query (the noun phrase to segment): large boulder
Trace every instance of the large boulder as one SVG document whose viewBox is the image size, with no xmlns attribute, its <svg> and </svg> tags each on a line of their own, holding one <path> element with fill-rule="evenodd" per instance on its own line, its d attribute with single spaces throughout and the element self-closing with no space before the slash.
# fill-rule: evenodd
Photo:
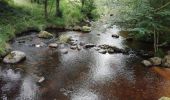
<svg viewBox="0 0 170 100">
<path fill-rule="evenodd" d="M 162 66 L 166 67 L 170 67 L 170 55 L 168 55 L 164 57 L 162 61 Z"/>
<path fill-rule="evenodd" d="M 158 100 L 170 100 L 170 98 L 168 97 L 162 97 Z"/>
<path fill-rule="evenodd" d="M 39 38 L 43 38 L 48 39 L 53 37 L 54 36 L 50 33 L 46 31 L 40 31 L 38 35 Z"/>
<path fill-rule="evenodd" d="M 147 60 L 143 60 L 141 63 L 145 66 L 148 67 L 152 66 L 152 63 L 151 62 Z"/>
<path fill-rule="evenodd" d="M 24 52 L 18 51 L 13 51 L 7 55 L 3 60 L 4 63 L 14 64 L 19 62 L 25 59 L 26 58 L 26 54 Z"/>
<path fill-rule="evenodd" d="M 149 59 L 151 63 L 155 66 L 158 66 L 162 64 L 162 59 L 158 57 L 154 57 Z"/>
<path fill-rule="evenodd" d="M 83 26 L 82 28 L 82 32 L 91 32 L 91 27 L 87 26 Z"/>
</svg>

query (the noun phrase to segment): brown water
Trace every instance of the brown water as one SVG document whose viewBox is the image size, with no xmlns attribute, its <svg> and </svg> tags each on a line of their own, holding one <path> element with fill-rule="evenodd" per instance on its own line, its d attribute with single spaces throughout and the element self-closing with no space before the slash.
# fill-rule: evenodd
<svg viewBox="0 0 170 100">
<path fill-rule="evenodd" d="M 15 39 L 15 40 L 12 44 L 13 50 L 19 50 L 24 51 L 27 55 L 27 59 L 23 62 L 16 65 L 7 65 L 1 64 L 0 75 L 0 96 L 1 100 L 156 100 L 163 96 L 170 96 L 170 73 L 169 69 L 151 68 L 151 69 L 143 67 L 140 63 L 142 59 L 134 54 L 127 55 L 121 54 L 101 54 L 97 52 L 93 49 L 82 49 L 81 51 L 73 50 L 69 49 L 69 45 L 62 45 L 57 49 L 51 49 L 46 46 L 38 48 L 29 45 L 34 44 L 39 44 L 42 42 L 48 43 L 50 41 L 37 38 L 35 33 L 31 35 L 23 36 Z M 115 25 L 113 28 L 109 28 L 104 32 L 97 31 L 96 29 L 90 33 L 85 34 L 78 32 L 68 31 L 70 32 L 63 32 L 63 33 L 71 36 L 79 41 L 82 41 L 86 43 L 103 44 L 107 44 L 116 46 L 120 48 L 124 48 L 128 46 L 127 44 L 134 44 L 133 47 L 144 48 L 145 50 L 150 49 L 150 44 L 128 43 L 124 42 L 124 37 L 120 37 L 119 39 L 113 38 L 112 39 L 111 34 L 119 34 L 119 29 Z M 44 76 L 45 80 L 42 84 L 37 84 L 35 79 L 35 75 Z M 68 48 L 69 51 L 68 54 L 60 54 L 60 48 Z M 24 74 L 13 70 L 16 68 L 21 68 L 25 70 Z M 17 42 L 23 39 L 26 40 L 24 44 Z M 96 33 L 100 33 L 100 36 L 97 36 Z"/>
</svg>

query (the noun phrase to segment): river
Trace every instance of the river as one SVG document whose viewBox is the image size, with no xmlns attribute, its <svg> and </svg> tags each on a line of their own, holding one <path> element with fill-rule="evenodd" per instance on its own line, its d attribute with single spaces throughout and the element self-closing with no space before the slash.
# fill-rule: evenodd
<svg viewBox="0 0 170 100">
<path fill-rule="evenodd" d="M 32 44 L 39 44 L 43 42 L 47 42 L 50 40 L 39 39 L 41 38 L 36 37 L 36 33 L 32 32 L 32 34 L 27 35 L 15 38 L 11 45 L 14 50 L 19 50 L 25 52 L 27 56 L 26 60 L 18 64 L 14 65 L 6 65 L 1 62 L 0 73 L 0 96 L 1 100 L 157 100 L 163 96 L 170 96 L 170 83 L 168 74 L 165 69 L 155 68 L 147 68 L 141 65 L 140 62 L 143 59 L 134 54 L 126 55 L 120 53 L 116 54 L 101 54 L 97 52 L 94 48 L 88 49 L 83 49 L 79 51 L 69 49 L 69 45 L 65 44 L 60 45 L 58 49 L 52 49 L 45 46 L 39 48 L 34 46 L 29 46 Z M 104 31 L 102 31 L 98 28 L 94 28 L 92 32 L 88 33 L 84 33 L 72 31 L 60 32 L 54 32 L 57 34 L 66 34 L 72 37 L 78 41 L 82 41 L 86 43 L 93 43 L 97 45 L 103 44 L 107 44 L 115 46 L 121 48 L 131 47 L 142 48 L 146 50 L 151 48 L 151 44 L 133 43 L 134 42 L 129 43 L 125 42 L 125 38 L 120 32 L 120 28 L 116 26 L 112 26 Z M 45 77 L 45 81 L 40 84 L 36 83 L 35 75 L 37 75 Z M 68 54 L 64 54 L 60 53 L 59 49 L 68 47 Z M 114 38 L 110 36 L 113 34 L 119 34 L 121 38 Z M 25 70 L 22 74 L 20 71 L 15 71 L 15 68 L 21 68 Z M 17 42 L 24 39 L 25 43 L 19 43 Z M 106 25 L 100 25 L 101 28 L 106 27 Z"/>
</svg>

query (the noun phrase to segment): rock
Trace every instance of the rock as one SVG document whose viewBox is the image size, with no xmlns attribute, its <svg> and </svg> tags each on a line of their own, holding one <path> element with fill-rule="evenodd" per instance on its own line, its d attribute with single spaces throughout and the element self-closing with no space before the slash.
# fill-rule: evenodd
<svg viewBox="0 0 170 100">
<path fill-rule="evenodd" d="M 169 67 L 170 69 L 170 55 L 168 55 L 164 57 L 162 61 L 162 66 L 167 67 Z"/>
<path fill-rule="evenodd" d="M 148 67 L 152 66 L 152 63 L 151 62 L 147 60 L 143 60 L 141 63 L 146 67 Z"/>
<path fill-rule="evenodd" d="M 101 49 L 98 47 L 93 48 L 97 51 L 99 51 Z"/>
<path fill-rule="evenodd" d="M 138 55 L 144 58 L 150 58 L 154 56 L 154 52 L 151 51 L 147 52 L 149 51 L 140 50 L 138 51 L 136 51 Z"/>
<path fill-rule="evenodd" d="M 66 49 L 61 49 L 61 51 L 60 49 L 61 53 L 66 54 L 68 53 L 68 50 Z"/>
<path fill-rule="evenodd" d="M 117 38 L 119 38 L 119 35 L 113 34 L 112 33 L 112 37 Z"/>
<path fill-rule="evenodd" d="M 79 44 L 80 46 L 84 46 L 86 44 L 84 42 L 80 42 Z"/>
<path fill-rule="evenodd" d="M 11 46 L 9 44 L 5 44 L 5 49 L 2 53 L 1 51 L 0 58 L 3 58 L 11 52 L 12 50 Z"/>
<path fill-rule="evenodd" d="M 108 49 L 108 53 L 111 54 L 115 53 L 113 49 Z"/>
<path fill-rule="evenodd" d="M 24 52 L 18 51 L 12 51 L 11 53 L 6 56 L 3 60 L 4 63 L 14 64 L 19 62 L 25 59 L 26 58 L 26 54 Z"/>
<path fill-rule="evenodd" d="M 96 46 L 95 44 L 87 44 L 83 47 L 86 48 L 92 48 Z"/>
<path fill-rule="evenodd" d="M 170 98 L 168 97 L 162 97 L 158 100 L 170 100 Z"/>
<path fill-rule="evenodd" d="M 154 57 L 149 59 L 151 63 L 155 66 L 157 66 L 161 65 L 162 61 L 162 59 L 158 57 Z"/>
<path fill-rule="evenodd" d="M 77 49 L 77 46 L 71 46 L 70 49 L 74 49 L 73 50 Z"/>
<path fill-rule="evenodd" d="M 167 51 L 167 54 L 170 55 L 170 51 Z"/>
<path fill-rule="evenodd" d="M 100 36 L 99 32 L 97 35 L 98 36 Z"/>
<path fill-rule="evenodd" d="M 108 52 L 106 50 L 100 49 L 98 52 L 102 54 L 106 54 Z"/>
<path fill-rule="evenodd" d="M 58 44 L 56 43 L 51 43 L 50 42 L 49 47 L 54 48 L 58 48 Z"/>
<path fill-rule="evenodd" d="M 82 32 L 91 32 L 91 27 L 87 26 L 83 26 L 82 28 Z"/>
<path fill-rule="evenodd" d="M 50 33 L 46 31 L 40 31 L 38 35 L 39 38 L 43 38 L 48 39 L 53 37 L 54 36 Z"/>
<path fill-rule="evenodd" d="M 73 31 L 81 31 L 81 27 L 79 26 L 74 26 L 73 29 Z"/>
<path fill-rule="evenodd" d="M 79 46 L 77 46 L 77 50 L 80 51 L 81 49 L 81 47 Z"/>
<path fill-rule="evenodd" d="M 38 83 L 43 83 L 41 82 L 45 81 L 45 78 L 43 77 L 39 77 Z"/>
</svg>

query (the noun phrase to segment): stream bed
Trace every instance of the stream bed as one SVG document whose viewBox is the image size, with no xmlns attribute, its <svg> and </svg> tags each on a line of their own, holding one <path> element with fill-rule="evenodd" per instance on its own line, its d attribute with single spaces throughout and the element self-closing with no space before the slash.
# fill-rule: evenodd
<svg viewBox="0 0 170 100">
<path fill-rule="evenodd" d="M 27 56 L 26 60 L 18 64 L 14 65 L 0 64 L 0 99 L 3 100 L 157 100 L 163 96 L 170 96 L 170 77 L 166 71 L 170 69 L 152 68 L 147 68 L 141 65 L 142 58 L 134 54 L 129 54 L 127 55 L 119 53 L 113 54 L 103 54 L 99 53 L 93 48 L 89 49 L 73 50 L 66 44 L 62 44 L 56 49 L 49 48 L 47 45 L 50 42 L 54 42 L 55 40 L 42 39 L 38 38 L 36 33 L 32 32 L 34 33 L 28 35 L 15 38 L 11 45 L 14 50 L 19 50 L 25 52 Z M 114 25 L 112 28 L 108 28 L 106 31 L 102 32 L 95 30 L 89 33 L 84 33 L 72 31 L 60 32 L 60 34 L 65 34 L 71 36 L 75 39 L 80 42 L 81 41 L 85 43 L 92 43 L 98 45 L 102 44 L 106 44 L 115 46 L 119 48 L 125 48 L 129 46 L 140 48 L 144 48 L 145 50 L 149 50 L 152 48 L 150 44 L 146 44 L 130 43 L 125 42 L 125 37 L 121 36 L 118 38 L 114 38 L 110 36 L 113 34 L 117 34 L 122 35 L 119 33 L 120 29 Z M 41 84 L 37 84 L 35 77 L 35 75 L 42 76 L 46 79 Z M 59 50 L 63 48 L 68 49 L 68 54 L 62 54 Z M 17 68 L 24 69 L 24 72 L 14 70 Z M 41 47 L 32 46 L 38 44 L 43 44 L 43 46 Z M 25 42 L 17 42 L 23 40 Z M 57 31 L 56 34 L 59 34 Z"/>
</svg>

